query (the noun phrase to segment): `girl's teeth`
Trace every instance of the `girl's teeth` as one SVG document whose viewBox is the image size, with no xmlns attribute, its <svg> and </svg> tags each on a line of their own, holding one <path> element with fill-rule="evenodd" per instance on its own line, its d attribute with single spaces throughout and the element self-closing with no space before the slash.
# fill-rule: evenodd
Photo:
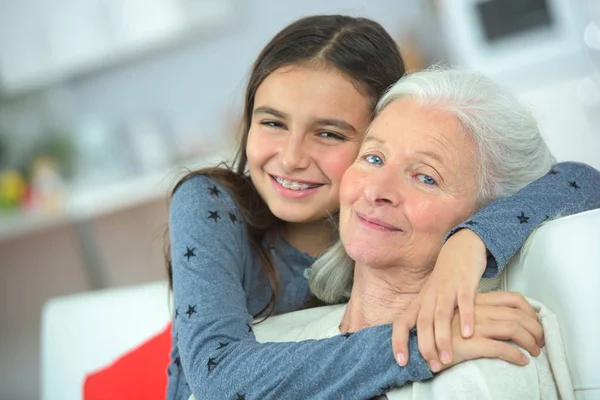
<svg viewBox="0 0 600 400">
<path fill-rule="evenodd" d="M 277 177 L 276 176 L 276 181 L 284 187 L 293 190 L 305 190 L 315 185 L 312 185 L 304 184 L 296 182 L 290 181 Z"/>
</svg>

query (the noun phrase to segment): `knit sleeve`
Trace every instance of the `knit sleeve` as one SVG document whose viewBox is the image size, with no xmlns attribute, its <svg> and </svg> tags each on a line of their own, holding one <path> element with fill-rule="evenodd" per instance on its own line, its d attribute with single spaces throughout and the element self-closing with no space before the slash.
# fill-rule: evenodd
<svg viewBox="0 0 600 400">
<path fill-rule="evenodd" d="M 530 184 L 514 195 L 496 200 L 483 208 L 471 218 L 453 229 L 446 238 L 463 228 L 471 229 L 483 240 L 490 254 L 483 277 L 487 278 L 496 277 L 521 247 L 531 233 L 543 223 L 547 221 L 600 207 L 600 172 L 586 164 L 574 162 L 557 163 L 548 174 Z"/>
<path fill-rule="evenodd" d="M 173 196 L 170 208 L 170 230 L 175 314 L 174 319 L 174 335 L 180 358 L 174 364 L 181 367 L 190 389 L 197 399 L 270 399 L 371 398 L 392 386 L 401 386 L 408 382 L 432 378 L 431 373 L 419 353 L 416 338 L 413 334 L 409 342 L 410 358 L 408 365 L 404 368 L 397 366 L 392 353 L 390 325 L 369 328 L 351 335 L 292 343 L 258 343 L 253 333 L 252 318 L 247 308 L 243 283 L 245 267 L 249 263 L 251 250 L 246 239 L 246 230 L 235 204 L 225 190 L 206 177 L 194 177 L 182 183 Z M 187 399 L 191 392 L 178 390 L 171 398 Z"/>
</svg>

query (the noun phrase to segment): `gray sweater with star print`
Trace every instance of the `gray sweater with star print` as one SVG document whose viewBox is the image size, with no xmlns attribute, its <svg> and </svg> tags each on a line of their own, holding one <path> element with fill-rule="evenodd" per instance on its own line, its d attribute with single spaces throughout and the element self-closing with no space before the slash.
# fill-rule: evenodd
<svg viewBox="0 0 600 400">
<path fill-rule="evenodd" d="M 391 387 L 431 378 L 431 373 L 418 351 L 416 335 L 412 331 L 409 344 L 410 358 L 407 367 L 399 367 L 393 357 L 391 343 L 391 325 L 376 326 L 355 333 L 350 340 L 342 335 L 322 340 L 312 340 L 294 343 L 257 343 L 252 331 L 252 317 L 266 305 L 271 295 L 268 279 L 262 271 L 260 259 L 248 241 L 245 224 L 233 199 L 220 185 L 205 176 L 196 176 L 182 183 L 174 194 L 170 207 L 170 232 L 174 298 L 173 337 L 167 399 L 172 400 L 187 399 L 193 393 L 197 399 L 369 399 L 381 394 Z M 513 196 L 493 202 L 452 232 L 462 228 L 472 229 L 483 239 L 491 253 L 484 276 L 494 276 L 501 270 L 539 224 L 558 215 L 563 216 L 600 207 L 600 172 L 584 164 L 568 162 L 557 164 L 551 172 Z M 263 243 L 271 252 L 280 277 L 280 287 L 274 312 L 283 313 L 298 309 L 311 297 L 304 272 L 315 259 L 289 245 L 280 238 L 271 243 Z"/>
</svg>

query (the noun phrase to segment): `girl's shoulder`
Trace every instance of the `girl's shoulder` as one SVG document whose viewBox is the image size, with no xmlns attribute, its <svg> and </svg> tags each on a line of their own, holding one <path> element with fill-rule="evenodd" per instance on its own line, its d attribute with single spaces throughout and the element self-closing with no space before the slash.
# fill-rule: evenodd
<svg viewBox="0 0 600 400">
<path fill-rule="evenodd" d="M 218 180 L 205 174 L 197 174 L 182 179 L 176 186 L 173 191 L 171 204 L 178 203 L 191 203 L 197 206 L 204 204 L 209 205 L 211 204 L 225 206 L 229 209 L 233 209 L 237 211 L 238 207 L 231 192 Z"/>
<path fill-rule="evenodd" d="M 185 178 L 177 184 L 172 194 L 169 209 L 171 223 L 190 224 L 198 228 L 202 225 L 215 234 L 219 231 L 237 232 L 241 234 L 245 232 L 246 225 L 242 214 L 231 192 L 218 180 L 203 174 L 198 174 Z"/>
</svg>

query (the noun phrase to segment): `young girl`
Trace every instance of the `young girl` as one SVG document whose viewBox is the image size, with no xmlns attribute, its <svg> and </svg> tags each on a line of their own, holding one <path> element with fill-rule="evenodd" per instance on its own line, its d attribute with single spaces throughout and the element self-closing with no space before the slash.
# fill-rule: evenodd
<svg viewBox="0 0 600 400">
<path fill-rule="evenodd" d="M 264 48 L 254 65 L 246 93 L 242 137 L 233 169 L 213 168 L 190 173 L 174 188 L 170 210 L 171 276 L 174 296 L 173 339 L 167 399 L 187 399 L 193 392 L 197 399 L 332 398 L 371 398 L 391 387 L 433 376 L 418 350 L 415 332 L 409 336 L 407 367 L 398 367 L 391 350 L 391 325 L 379 326 L 356 332 L 350 340 L 347 336 L 295 343 L 257 343 L 252 332 L 253 318 L 300 309 L 312 298 L 304 273 L 314 260 L 336 237 L 335 224 L 329 224 L 339 209 L 338 187 L 343 173 L 354 160 L 378 97 L 404 74 L 404 65 L 394 42 L 381 26 L 370 20 L 340 16 L 318 16 L 301 19 L 285 28 Z M 474 229 L 487 246 L 495 263 L 488 267 L 488 274 L 494 275 L 520 247 L 529 233 L 547 217 L 579 212 L 598 202 L 599 173 L 585 165 L 569 163 L 557 165 L 553 172 L 511 198 L 490 205 L 458 228 Z M 457 246 L 450 241 L 445 246 Z"/>
</svg>

